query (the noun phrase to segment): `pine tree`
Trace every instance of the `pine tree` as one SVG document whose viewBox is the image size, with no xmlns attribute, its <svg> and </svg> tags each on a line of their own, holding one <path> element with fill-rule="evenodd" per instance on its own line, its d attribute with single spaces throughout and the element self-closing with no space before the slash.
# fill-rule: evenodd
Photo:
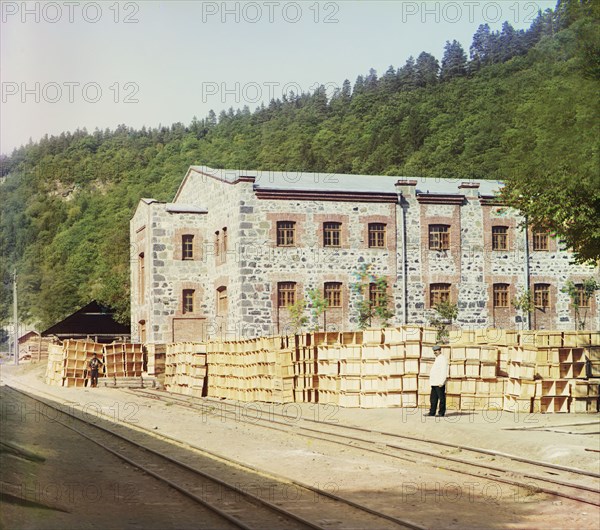
<svg viewBox="0 0 600 530">
<path fill-rule="evenodd" d="M 398 84 L 401 90 L 411 90 L 417 86 L 416 69 L 414 57 L 410 56 L 406 61 L 404 66 L 398 69 L 397 76 L 398 80 Z"/>
<path fill-rule="evenodd" d="M 432 55 L 426 52 L 422 52 L 418 57 L 415 65 L 416 79 L 417 86 L 422 87 L 428 86 L 436 83 L 438 79 L 439 64 L 437 59 Z"/>
<path fill-rule="evenodd" d="M 461 45 L 458 41 L 454 40 L 452 42 L 446 41 L 440 74 L 440 80 L 445 81 L 452 79 L 456 77 L 461 77 L 466 75 L 467 56 Z"/>
</svg>

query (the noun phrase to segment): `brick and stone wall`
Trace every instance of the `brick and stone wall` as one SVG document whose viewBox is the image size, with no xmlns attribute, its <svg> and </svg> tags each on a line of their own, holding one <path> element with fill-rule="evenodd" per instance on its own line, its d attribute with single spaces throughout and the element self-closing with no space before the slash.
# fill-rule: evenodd
<svg viewBox="0 0 600 530">
<path fill-rule="evenodd" d="M 458 324 L 464 327 L 526 328 L 529 324 L 513 307 L 493 308 L 493 284 L 509 284 L 509 300 L 537 283 L 550 283 L 550 308 L 533 312 L 531 324 L 540 329 L 575 329 L 574 317 L 568 296 L 560 290 L 568 279 L 578 282 L 599 272 L 589 267 L 570 263 L 571 256 L 552 238 L 547 251 L 532 251 L 532 235 L 521 228 L 522 220 L 515 212 L 480 196 L 477 183 L 457 184 L 454 194 L 417 193 L 418 181 L 400 180 L 381 201 L 354 193 L 341 200 L 318 191 L 306 199 L 257 192 L 256 178 L 237 175 L 226 180 L 190 169 L 174 200 L 175 209 L 152 200 L 142 200 L 131 222 L 131 268 L 132 340 L 139 340 L 143 333 L 150 344 L 217 337 L 223 340 L 291 332 L 288 310 L 277 307 L 277 282 L 296 282 L 296 296 L 305 296 L 309 289 L 323 290 L 325 281 L 342 283 L 341 308 L 329 308 L 318 324 L 329 329 L 356 329 L 358 295 L 351 288 L 362 265 L 370 265 L 372 274 L 387 278 L 394 324 L 427 324 L 434 313 L 430 307 L 430 286 L 435 283 L 450 283 L 450 298 L 459 308 Z M 450 249 L 441 251 L 429 249 L 429 224 L 450 225 Z M 295 221 L 296 245 L 288 247 L 277 246 L 277 221 Z M 368 248 L 368 223 L 384 223 L 387 229 L 384 248 Z M 341 222 L 340 247 L 324 247 L 322 224 L 326 222 Z M 507 250 L 492 250 L 492 226 L 508 227 Z M 182 235 L 194 235 L 194 260 L 182 260 Z M 599 329 L 598 292 L 587 313 L 588 328 Z M 183 289 L 194 289 L 194 311 L 183 313 Z M 219 298 L 226 294 L 226 313 L 218 310 Z M 185 211 L 185 204 L 203 207 L 202 213 Z"/>
</svg>

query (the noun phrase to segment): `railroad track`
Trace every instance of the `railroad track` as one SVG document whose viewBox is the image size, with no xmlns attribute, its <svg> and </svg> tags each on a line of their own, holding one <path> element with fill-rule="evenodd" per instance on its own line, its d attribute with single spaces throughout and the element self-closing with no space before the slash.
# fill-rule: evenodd
<svg viewBox="0 0 600 530">
<path fill-rule="evenodd" d="M 266 413 L 246 418 L 239 411 L 239 406 L 220 400 L 187 396 L 176 396 L 154 391 L 135 390 L 130 393 L 137 395 L 145 395 L 201 411 L 205 414 L 232 414 L 237 421 L 254 425 L 258 424 L 271 429 L 309 438 L 316 439 L 418 464 L 426 464 L 452 472 L 510 485 L 515 488 L 523 488 L 523 492 L 541 492 L 600 507 L 600 488 L 587 485 L 592 477 L 600 486 L 600 474 L 574 468 L 537 461 L 501 452 L 440 441 L 431 442 L 411 436 L 342 425 L 326 421 L 303 418 L 296 419 L 291 426 L 289 416 L 275 412 L 271 407 Z"/>
<path fill-rule="evenodd" d="M 152 439 L 140 429 L 123 428 L 96 417 L 93 423 L 88 420 L 58 406 L 51 400 L 33 396 L 17 388 L 6 386 L 18 399 L 30 399 L 53 410 L 51 417 L 40 410 L 41 414 L 86 438 L 124 461 L 161 481 L 220 516 L 235 528 L 250 529 L 307 529 L 366 528 L 389 529 L 407 528 L 425 530 L 422 526 L 374 510 L 344 499 L 326 491 L 304 486 L 295 482 L 278 480 L 261 473 L 250 473 L 235 462 L 196 448 L 193 455 L 181 448 L 172 448 L 180 457 L 166 455 L 164 442 L 159 438 L 169 438 L 152 432 Z M 117 432 L 115 428 L 128 433 Z"/>
</svg>

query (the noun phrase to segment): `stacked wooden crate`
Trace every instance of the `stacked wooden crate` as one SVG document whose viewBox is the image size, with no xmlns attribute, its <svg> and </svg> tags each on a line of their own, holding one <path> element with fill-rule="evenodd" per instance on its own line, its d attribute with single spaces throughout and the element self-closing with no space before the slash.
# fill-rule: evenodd
<svg viewBox="0 0 600 530">
<path fill-rule="evenodd" d="M 208 342 L 207 347 L 208 385 L 207 395 L 211 397 L 225 398 L 244 401 L 288 402 L 293 401 L 293 385 L 294 377 L 292 360 L 293 354 L 287 339 L 283 337 L 269 337 L 241 341 L 221 342 Z"/>
<path fill-rule="evenodd" d="M 360 407 L 361 377 L 361 362 L 362 348 L 364 333 L 360 331 L 349 333 L 340 333 L 339 342 L 339 392 L 337 396 L 337 404 L 346 407 Z M 335 395 L 329 394 L 325 394 L 327 401 L 321 401 L 321 390 L 319 390 L 319 402 L 323 403 L 327 402 L 331 403 L 336 401 Z"/>
<path fill-rule="evenodd" d="M 85 387 L 89 378 L 88 365 L 95 353 L 103 363 L 103 344 L 86 341 L 70 340 L 66 340 L 63 344 L 63 348 L 66 356 L 65 363 L 65 369 L 63 382 L 63 386 L 70 387 Z M 102 377 L 102 371 L 98 374 Z"/>
<path fill-rule="evenodd" d="M 207 379 L 206 344 L 202 343 L 188 342 L 182 342 L 166 345 L 165 354 L 165 373 L 164 384 L 168 391 L 199 397 L 206 395 Z"/>
<path fill-rule="evenodd" d="M 54 386 L 62 386 L 65 368 L 65 356 L 63 346 L 58 344 L 48 344 L 48 356 L 45 383 Z"/>
<path fill-rule="evenodd" d="M 536 387 L 535 380 L 535 365 L 537 353 L 537 348 L 528 341 L 526 345 L 514 346 L 509 349 L 508 378 L 505 385 L 504 406 L 504 410 L 512 411 L 516 413 L 528 413 L 532 411 L 533 401 L 535 394 Z"/>
<path fill-rule="evenodd" d="M 125 377 L 126 375 L 123 352 L 123 344 L 119 343 L 104 345 L 105 368 L 107 377 Z"/>
<path fill-rule="evenodd" d="M 319 385 L 317 368 L 318 356 L 318 349 L 321 348 L 321 354 L 324 355 L 324 350 L 327 346 L 327 334 L 323 333 L 305 334 L 299 335 L 294 342 L 293 371 L 294 378 L 293 383 L 293 388 L 294 400 L 297 402 L 315 402 Z"/>
<path fill-rule="evenodd" d="M 126 343 L 122 344 L 125 370 L 126 377 L 140 377 L 144 369 L 144 350 L 142 344 L 134 343 Z"/>
<path fill-rule="evenodd" d="M 315 343 L 313 348 L 307 349 L 314 358 L 298 365 L 305 370 L 298 370 L 299 374 L 295 379 L 295 402 L 319 402 L 325 404 L 339 404 L 341 388 L 340 365 L 340 350 L 339 333 L 316 333 L 312 335 Z M 307 351 L 305 346 L 299 353 Z M 300 357 L 305 356 L 301 353 Z"/>
</svg>

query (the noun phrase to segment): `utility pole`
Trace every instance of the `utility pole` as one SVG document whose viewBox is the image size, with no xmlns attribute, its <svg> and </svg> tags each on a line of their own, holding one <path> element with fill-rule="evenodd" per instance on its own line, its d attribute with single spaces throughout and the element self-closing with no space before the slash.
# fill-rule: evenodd
<svg viewBox="0 0 600 530">
<path fill-rule="evenodd" d="M 17 365 L 19 364 L 19 358 L 18 335 L 18 312 L 17 289 L 17 273 L 15 267 L 13 275 L 13 311 L 14 333 L 13 343 L 14 345 L 14 356 L 15 354 L 14 364 Z"/>
</svg>

